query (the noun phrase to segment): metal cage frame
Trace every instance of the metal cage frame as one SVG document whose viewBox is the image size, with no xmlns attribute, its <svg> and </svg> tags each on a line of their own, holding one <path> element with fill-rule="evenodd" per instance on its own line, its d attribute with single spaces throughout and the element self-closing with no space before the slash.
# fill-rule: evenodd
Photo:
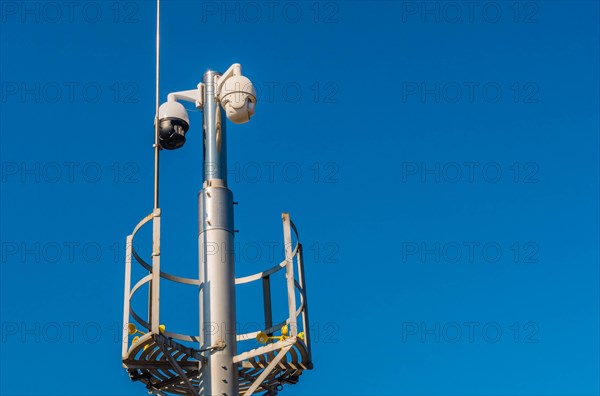
<svg viewBox="0 0 600 396">
<path fill-rule="evenodd" d="M 201 367 L 209 361 L 205 356 L 220 346 L 203 349 L 192 348 L 181 343 L 200 343 L 200 336 L 175 333 L 160 327 L 160 283 L 162 279 L 181 284 L 202 287 L 199 279 L 181 277 L 160 271 L 160 227 L 161 211 L 159 207 L 139 222 L 126 239 L 125 278 L 122 353 L 123 367 L 127 369 L 132 380 L 143 382 L 151 393 L 162 395 L 169 393 L 184 395 L 201 395 L 204 389 Z M 249 396 L 261 391 L 273 396 L 286 384 L 295 384 L 302 372 L 313 368 L 312 361 L 309 323 L 304 264 L 298 232 L 288 213 L 282 213 L 285 254 L 285 259 L 271 268 L 254 274 L 235 279 L 236 286 L 261 281 L 263 290 L 263 310 L 265 330 L 235 335 L 238 343 L 255 340 L 259 333 L 271 335 L 287 325 L 288 335 L 277 340 L 234 356 L 233 362 L 238 366 L 238 382 L 240 395 Z M 288 310 L 286 319 L 273 325 L 271 290 L 271 276 L 284 269 L 286 276 Z M 152 221 L 153 248 L 151 264 L 142 259 L 134 247 L 134 239 L 138 231 Z M 132 308 L 131 298 L 148 283 L 148 313 L 147 320 Z M 132 263 L 133 259 L 148 272 L 132 286 Z M 147 331 L 133 343 L 128 327 L 130 323 L 138 324 Z M 299 333 L 299 317 L 303 335 Z M 296 299 L 296 291 L 300 297 L 299 305 Z M 292 232 L 296 241 L 294 246 Z"/>
</svg>

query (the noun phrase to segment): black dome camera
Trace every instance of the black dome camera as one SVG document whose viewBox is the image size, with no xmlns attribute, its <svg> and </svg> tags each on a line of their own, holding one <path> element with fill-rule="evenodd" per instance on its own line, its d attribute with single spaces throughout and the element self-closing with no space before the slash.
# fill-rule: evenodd
<svg viewBox="0 0 600 396">
<path fill-rule="evenodd" d="M 187 112 L 182 104 L 172 101 L 161 105 L 159 109 L 159 141 L 160 147 L 169 150 L 173 150 L 182 147 L 186 140 L 185 135 L 189 128 L 189 118 Z"/>
</svg>

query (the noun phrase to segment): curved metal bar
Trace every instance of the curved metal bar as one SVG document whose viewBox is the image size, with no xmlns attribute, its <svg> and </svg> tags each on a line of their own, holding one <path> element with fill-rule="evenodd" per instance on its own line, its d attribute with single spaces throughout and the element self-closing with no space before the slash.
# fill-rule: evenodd
<svg viewBox="0 0 600 396">
<path fill-rule="evenodd" d="M 265 271 L 259 272 L 252 275 L 247 276 L 240 278 L 236 278 L 235 283 L 236 285 L 243 284 L 258 280 L 277 272 L 285 267 L 287 262 L 285 259 L 284 261 Z"/>
<path fill-rule="evenodd" d="M 304 308 L 304 302 L 302 302 L 299 307 L 296 311 L 295 317 L 297 318 L 302 312 L 302 311 Z"/>
<path fill-rule="evenodd" d="M 150 324 L 142 319 L 133 309 L 134 308 L 130 307 L 129 310 L 130 315 L 140 324 L 147 330 L 149 331 L 150 329 Z"/>
<path fill-rule="evenodd" d="M 235 284 L 245 284 L 265 277 L 277 272 L 285 267 L 287 261 L 283 260 L 282 262 L 267 270 L 240 278 L 236 278 Z M 153 218 L 153 214 L 150 214 L 143 219 L 134 229 L 132 233 L 132 253 L 137 262 L 150 272 L 152 271 L 152 267 L 138 254 L 133 245 L 133 239 L 139 229 Z M 177 276 L 163 271 L 161 271 L 159 276 L 168 280 L 179 283 L 193 285 L 201 285 L 200 281 L 195 279 Z M 299 242 L 298 232 L 293 222 L 290 220 L 291 227 L 294 231 L 297 240 Z M 295 248 L 292 253 L 292 257 L 296 256 L 298 252 L 299 244 L 297 241 Z"/>
<path fill-rule="evenodd" d="M 282 262 L 269 269 L 265 271 L 260 272 L 247 276 L 240 278 L 236 278 L 235 283 L 236 285 L 248 283 L 271 275 L 275 273 L 284 268 L 287 264 L 287 260 L 285 258 Z M 298 249 L 298 243 L 292 253 L 292 257 L 296 256 Z"/>
<path fill-rule="evenodd" d="M 201 283 L 200 280 L 196 279 L 181 277 L 177 276 L 161 271 L 160 274 L 161 277 L 168 280 L 179 283 L 193 285 L 198 285 L 198 287 Z"/>
<path fill-rule="evenodd" d="M 196 336 L 190 336 L 177 333 L 167 332 L 165 330 L 164 335 L 183 341 L 198 342 L 200 337 Z M 149 274 L 136 283 L 136 285 L 131 289 L 129 298 L 131 299 L 140 287 L 147 283 L 151 280 L 152 276 L 153 275 Z M 150 329 L 149 323 L 143 320 L 134 310 L 130 305 L 129 311 L 132 317 L 144 327 L 148 330 Z M 178 278 L 177 276 L 173 278 Z M 170 276 L 172 275 L 166 274 Z"/>
<path fill-rule="evenodd" d="M 131 234 L 133 237 L 141 227 L 150 221 L 154 217 L 154 213 L 152 213 L 148 215 L 138 223 Z"/>
<path fill-rule="evenodd" d="M 171 281 L 184 284 L 195 285 L 200 285 L 201 282 L 197 279 L 188 278 L 184 277 L 181 277 L 162 271 L 160 273 L 161 277 Z M 150 264 L 143 260 L 136 251 L 132 245 L 132 253 L 138 263 L 148 271 L 151 272 L 152 268 Z"/>
<path fill-rule="evenodd" d="M 296 279 L 294 279 L 294 283 L 297 290 L 299 291 L 302 301 L 304 301 L 305 296 L 305 292 L 304 290 Z"/>
<path fill-rule="evenodd" d="M 138 263 L 142 265 L 146 270 L 150 272 L 152 271 L 152 267 L 144 260 L 140 257 L 133 246 L 132 247 L 132 253 Z M 132 239 L 132 244 L 133 242 L 133 237 Z"/>
<path fill-rule="evenodd" d="M 299 240 L 299 234 L 297 229 L 295 225 L 291 219 L 290 217 L 290 222 L 291 230 L 292 228 L 296 237 L 297 243 L 297 245 L 300 241 Z"/>
<path fill-rule="evenodd" d="M 152 279 L 152 275 L 150 274 L 148 275 L 147 275 L 138 281 L 135 286 L 131 289 L 129 297 L 130 301 L 131 299 L 131 298 L 140 287 L 151 280 Z"/>
<path fill-rule="evenodd" d="M 178 276 L 162 271 L 160 273 L 160 277 L 174 282 L 185 284 L 194 285 L 199 285 L 202 283 L 198 279 L 188 278 Z M 138 263 L 142 265 L 146 270 L 150 272 L 152 271 L 152 267 L 141 258 L 132 247 L 132 253 Z"/>
</svg>

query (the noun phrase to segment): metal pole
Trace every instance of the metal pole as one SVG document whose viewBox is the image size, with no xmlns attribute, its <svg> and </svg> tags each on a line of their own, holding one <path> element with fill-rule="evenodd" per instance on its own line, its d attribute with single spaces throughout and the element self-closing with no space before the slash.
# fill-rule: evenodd
<svg viewBox="0 0 600 396">
<path fill-rule="evenodd" d="M 224 113 L 219 105 L 215 100 L 215 78 L 221 74 L 208 70 L 203 77 L 203 82 L 205 85 L 205 92 L 203 118 L 205 138 L 204 157 L 204 181 L 215 180 L 221 180 L 226 186 L 227 182 L 227 158 L 226 135 L 226 118 Z"/>
<path fill-rule="evenodd" d="M 207 71 L 202 79 L 205 86 L 203 117 L 204 135 L 204 178 L 203 187 L 199 194 L 199 269 L 201 286 L 200 291 L 200 323 L 201 349 L 215 348 L 205 354 L 208 363 L 201 367 L 202 372 L 201 377 L 204 385 L 200 392 L 204 395 L 235 396 L 239 395 L 237 365 L 232 362 L 236 352 L 236 329 L 234 256 L 233 195 L 227 187 L 226 150 L 226 121 L 224 113 L 215 99 L 215 77 L 219 75 L 212 71 Z"/>
<path fill-rule="evenodd" d="M 159 143 L 159 111 L 160 99 L 159 95 L 160 91 L 159 83 L 160 69 L 160 0 L 157 0 L 156 5 L 156 85 L 155 87 L 156 101 L 155 105 L 156 109 L 154 126 L 155 124 L 154 159 L 154 199 L 153 222 L 152 273 L 152 278 L 149 289 L 149 322 L 151 326 L 150 331 L 157 333 L 159 332 L 159 312 L 160 290 L 160 220 L 159 197 L 159 154 L 160 150 Z"/>
<path fill-rule="evenodd" d="M 156 5 L 156 81 L 155 92 L 156 96 L 155 101 L 155 118 L 154 123 L 155 127 L 154 152 L 155 156 L 154 161 L 154 209 L 156 210 L 159 206 L 159 150 L 160 152 L 159 143 L 159 119 L 158 121 L 159 114 L 160 98 L 159 94 L 160 58 L 160 0 L 157 0 Z"/>
</svg>

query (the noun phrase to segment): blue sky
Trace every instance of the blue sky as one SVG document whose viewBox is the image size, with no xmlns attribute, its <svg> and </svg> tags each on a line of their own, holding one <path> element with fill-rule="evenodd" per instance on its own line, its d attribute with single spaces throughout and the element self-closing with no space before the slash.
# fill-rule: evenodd
<svg viewBox="0 0 600 396">
<path fill-rule="evenodd" d="M 285 389 L 281 395 L 590 395 L 599 393 L 598 151 L 599 111 L 599 5 L 593 1 L 477 2 L 235 2 L 163 1 L 161 94 L 194 88 L 207 68 L 222 70 L 239 61 L 260 92 L 256 115 L 247 125 L 229 125 L 229 183 L 236 200 L 237 276 L 249 274 L 279 262 L 282 243 L 280 212 L 290 211 L 305 246 L 315 369 L 303 375 L 299 384 Z M 124 241 L 137 222 L 152 210 L 152 121 L 154 113 L 154 2 L 1 2 L 1 217 L 2 221 L 0 391 L 1 395 L 143 395 L 146 389 L 130 381 L 121 366 L 118 332 L 122 318 Z M 184 149 L 164 153 L 161 160 L 163 225 L 162 258 L 166 270 L 186 276 L 197 276 L 197 193 L 201 185 L 201 114 L 190 110 L 191 126 Z M 194 292 L 164 289 L 163 312 L 168 328 L 194 331 Z M 254 290 L 238 290 L 239 316 L 244 325 L 262 317 Z"/>
</svg>

